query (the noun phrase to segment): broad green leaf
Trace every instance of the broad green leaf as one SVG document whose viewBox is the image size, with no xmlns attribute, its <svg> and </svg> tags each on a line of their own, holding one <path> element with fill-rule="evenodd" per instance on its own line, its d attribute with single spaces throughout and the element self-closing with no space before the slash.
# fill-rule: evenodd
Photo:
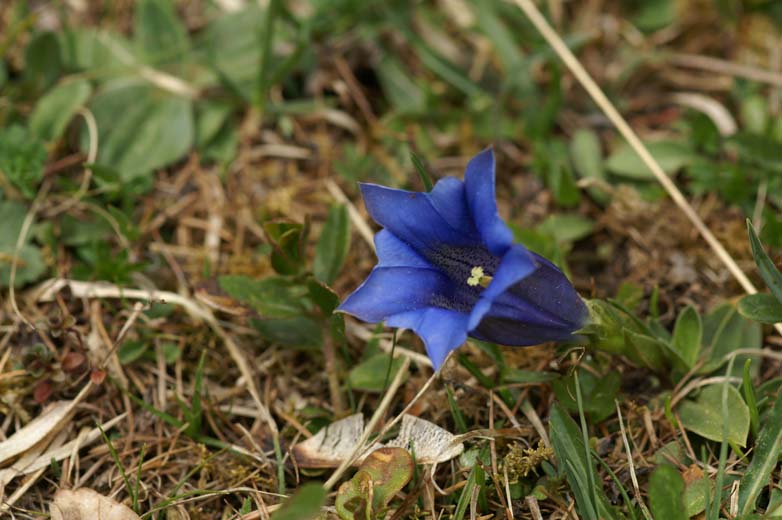
<svg viewBox="0 0 782 520">
<path fill-rule="evenodd" d="M 595 227 L 594 221 L 575 213 L 558 213 L 549 216 L 538 226 L 538 230 L 552 236 L 557 242 L 573 242 L 589 236 L 593 231 Z"/>
<path fill-rule="evenodd" d="M 549 424 L 551 441 L 557 459 L 560 472 L 564 473 L 575 499 L 576 506 L 579 516 L 588 520 L 608 519 L 615 518 L 605 500 L 605 493 L 599 487 L 600 479 L 595 470 L 593 462 L 587 455 L 581 431 L 575 422 L 560 405 L 554 404 L 551 409 Z M 589 482 L 594 483 L 595 488 L 590 488 Z"/>
<path fill-rule="evenodd" d="M 782 274 L 765 251 L 760 241 L 750 220 L 748 218 L 747 225 L 752 253 L 761 275 L 766 284 L 781 305 L 782 303 Z"/>
<path fill-rule="evenodd" d="M 581 178 L 599 181 L 605 179 L 605 168 L 600 140 L 596 133 L 588 129 L 580 129 L 573 136 L 570 142 L 569 149 L 571 161 L 575 170 Z M 608 198 L 607 194 L 596 187 L 589 189 L 590 194 L 599 202 L 605 202 Z"/>
<path fill-rule="evenodd" d="M 330 210 L 316 247 L 313 265 L 313 272 L 316 278 L 327 284 L 333 283 L 340 271 L 348 254 L 350 239 L 350 226 L 347 208 L 343 205 L 335 205 Z"/>
<path fill-rule="evenodd" d="M 371 452 L 361 465 L 358 471 L 351 480 L 342 484 L 338 490 L 335 505 L 339 517 L 343 520 L 371 519 L 377 518 L 390 501 L 412 478 L 414 470 L 414 462 L 409 452 L 403 448 L 393 447 L 384 447 Z"/>
<path fill-rule="evenodd" d="M 5 288 L 9 286 L 10 281 L 11 263 L 17 239 L 27 212 L 27 207 L 22 203 L 15 201 L 0 201 L 0 220 L 3 224 L 4 232 L 0 234 L 0 287 Z M 36 246 L 26 243 L 19 252 L 19 259 L 15 279 L 15 287 L 19 287 L 36 280 L 47 270 L 40 252 Z"/>
<path fill-rule="evenodd" d="M 353 389 L 362 390 L 372 392 L 380 392 L 384 390 L 387 373 L 389 382 L 394 377 L 403 364 L 403 359 L 399 357 L 392 360 L 389 354 L 383 352 L 374 355 L 357 365 L 351 369 L 348 378 L 350 385 Z"/>
<path fill-rule="evenodd" d="M 30 117 L 30 128 L 40 138 L 47 141 L 52 141 L 59 138 L 78 109 L 87 102 L 92 92 L 92 88 L 89 82 L 83 79 L 69 81 L 56 86 L 44 95 L 37 103 Z"/>
<path fill-rule="evenodd" d="M 94 98 L 90 105 L 98 124 L 100 144 L 98 162 L 117 170 L 125 181 L 141 176 L 151 174 L 154 170 L 168 165 L 182 158 L 190 149 L 194 141 L 193 109 L 191 100 L 178 97 L 137 80 L 120 79 L 108 82 Z M 86 135 L 81 142 L 86 149 Z"/>
<path fill-rule="evenodd" d="M 290 279 L 281 277 L 269 277 L 262 279 L 256 279 L 241 275 L 225 275 L 218 278 L 220 287 L 233 298 L 251 306 L 264 318 L 289 318 L 301 315 L 308 307 L 306 297 L 309 288 Z"/>
<path fill-rule="evenodd" d="M 662 464 L 655 469 L 651 476 L 649 483 L 649 499 L 651 512 L 654 518 L 670 520 L 687 520 L 684 504 L 685 483 L 678 470 L 669 464 Z"/>
<path fill-rule="evenodd" d="M 691 306 L 687 306 L 678 316 L 673 331 L 672 346 L 684 361 L 688 370 L 693 367 L 698 358 L 701 346 L 702 334 L 702 325 L 700 316 L 696 310 Z"/>
<path fill-rule="evenodd" d="M 282 507 L 271 515 L 271 520 L 314 520 L 319 517 L 321 508 L 326 503 L 327 493 L 320 483 L 313 482 L 302 485 L 295 494 L 286 501 Z"/>
<path fill-rule="evenodd" d="M 696 400 L 686 400 L 679 404 L 676 410 L 684 428 L 707 439 L 719 442 L 723 441 L 723 429 L 725 421 L 727 421 L 727 441 L 745 448 L 750 422 L 749 411 L 739 392 L 734 387 L 729 385 L 725 388 L 727 395 L 727 415 L 723 415 L 723 407 L 722 398 L 724 384 L 712 384 L 702 389 Z"/>
<path fill-rule="evenodd" d="M 777 172 L 782 171 L 782 152 L 777 141 L 765 135 L 756 134 L 747 132 L 738 132 L 729 138 L 726 143 L 728 147 L 735 150 L 741 159 L 749 163 L 762 166 L 768 168 Z"/>
<path fill-rule="evenodd" d="M 43 171 L 47 154 L 43 143 L 25 127 L 17 124 L 0 129 L 0 174 L 4 175 L 9 181 L 21 191 L 24 196 L 30 199 L 34 197 L 39 183 L 43 177 Z"/>
<path fill-rule="evenodd" d="M 148 343 L 141 340 L 130 340 L 123 343 L 118 349 L 117 353 L 120 363 L 125 364 L 129 364 L 138 359 L 148 350 Z"/>
<path fill-rule="evenodd" d="M 189 48 L 187 32 L 175 10 L 173 3 L 169 0 L 140 0 L 136 5 L 134 29 L 134 40 L 141 55 L 150 63 L 158 63 L 165 62 L 181 57 Z"/>
<path fill-rule="evenodd" d="M 77 71 L 81 70 L 88 71 L 92 74 L 100 73 L 102 77 L 115 77 L 121 74 L 126 74 L 129 70 L 128 64 L 120 60 L 120 57 L 129 57 L 133 60 L 133 47 L 121 34 L 101 29 L 80 27 L 76 29 L 67 29 L 58 34 L 62 51 L 63 63 L 67 69 Z"/>
<path fill-rule="evenodd" d="M 737 349 L 756 349 L 762 347 L 762 329 L 759 323 L 749 320 L 740 315 L 735 306 L 730 303 L 724 303 L 717 306 L 706 314 L 703 321 L 703 344 L 705 349 L 710 352 L 709 360 L 698 370 L 698 374 L 706 374 L 712 372 L 727 362 L 727 356 Z M 735 375 L 739 375 L 746 356 L 737 356 L 734 365 Z"/>
<path fill-rule="evenodd" d="M 741 480 L 739 490 L 739 510 L 741 514 L 748 514 L 755 510 L 755 503 L 762 490 L 770 484 L 772 471 L 776 468 L 782 448 L 782 392 L 777 397 L 772 408 L 766 417 L 755 444 L 752 454 L 752 459 Z"/>
<path fill-rule="evenodd" d="M 658 162 L 665 173 L 670 175 L 692 162 L 695 156 L 688 146 L 678 141 L 659 141 L 647 143 L 647 147 L 652 155 Z M 653 175 L 633 149 L 628 145 L 624 143 L 607 159 L 606 167 L 614 174 L 633 179 L 644 180 L 654 179 Z"/>
<path fill-rule="evenodd" d="M 581 391 L 583 395 L 583 406 L 584 410 L 592 421 L 599 422 L 615 412 L 615 400 L 621 385 L 621 378 L 617 372 L 611 371 L 601 377 L 597 377 L 588 370 L 579 370 L 579 377 L 581 384 Z M 572 374 L 552 382 L 552 388 L 559 401 L 571 412 L 578 412 L 578 405 L 574 398 L 576 394 L 575 387 L 576 380 Z"/>
<path fill-rule="evenodd" d="M 626 349 L 623 353 L 631 360 L 641 364 L 646 367 L 655 370 L 663 370 L 666 365 L 666 355 L 670 353 L 665 343 L 654 337 L 625 328 L 623 332 L 624 336 Z"/>
<path fill-rule="evenodd" d="M 323 325 L 321 321 L 307 315 L 301 315 L 289 318 L 269 319 L 251 319 L 250 324 L 259 331 L 261 335 L 271 342 L 280 345 L 308 349 L 318 349 L 322 344 Z"/>
<path fill-rule="evenodd" d="M 25 50 L 23 75 L 28 93 L 40 93 L 46 91 L 59 78 L 62 68 L 61 52 L 58 40 L 54 32 L 40 32 L 31 38 Z"/>
<path fill-rule="evenodd" d="M 196 116 L 195 143 L 198 148 L 202 149 L 215 139 L 220 131 L 225 125 L 234 108 L 230 104 L 214 101 L 207 101 L 198 105 L 196 111 Z"/>
<path fill-rule="evenodd" d="M 738 310 L 741 315 L 756 322 L 771 324 L 782 322 L 782 303 L 779 302 L 776 297 L 770 294 L 760 293 L 745 296 L 738 302 Z"/>
<path fill-rule="evenodd" d="M 687 484 L 684 495 L 684 506 L 686 517 L 690 518 L 703 512 L 707 506 L 708 500 L 712 497 L 714 492 L 712 482 L 709 477 L 703 477 Z"/>
</svg>

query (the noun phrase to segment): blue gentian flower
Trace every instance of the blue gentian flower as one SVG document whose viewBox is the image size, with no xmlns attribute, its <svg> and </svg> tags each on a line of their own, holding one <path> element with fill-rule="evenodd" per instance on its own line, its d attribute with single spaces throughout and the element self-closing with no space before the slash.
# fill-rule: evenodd
<svg viewBox="0 0 782 520">
<path fill-rule="evenodd" d="M 573 334 L 585 324 L 588 314 L 586 306 L 564 274 L 548 260 L 513 242 L 512 232 L 499 215 L 495 198 L 495 162 L 492 148 L 473 157 L 467 167 L 464 181 L 451 177 L 442 178 L 429 193 L 400 190 L 373 184 L 360 184 L 368 214 L 384 228 L 375 235 L 378 263 L 363 284 L 340 305 L 339 310 L 371 323 L 385 321 L 388 326 L 411 329 L 421 337 L 435 369 L 439 369 L 449 353 L 463 344 L 468 336 L 504 345 L 523 346 L 574 339 Z"/>
</svg>

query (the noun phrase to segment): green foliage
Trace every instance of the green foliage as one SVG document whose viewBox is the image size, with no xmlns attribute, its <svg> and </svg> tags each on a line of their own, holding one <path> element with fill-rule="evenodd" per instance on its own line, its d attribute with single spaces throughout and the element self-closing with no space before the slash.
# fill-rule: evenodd
<svg viewBox="0 0 782 520">
<path fill-rule="evenodd" d="M 315 255 L 313 263 L 313 272 L 316 278 L 326 284 L 332 284 L 337 277 L 347 256 L 350 244 L 350 226 L 347 208 L 343 205 L 336 205 L 331 208 L 316 246 Z"/>
<path fill-rule="evenodd" d="M 771 292 L 780 304 L 782 304 L 782 274 L 765 251 L 750 221 L 747 219 L 747 225 L 752 253 L 762 278 Z"/>
<path fill-rule="evenodd" d="M 582 433 L 576 423 L 558 404 L 554 404 L 551 409 L 550 420 L 550 435 L 553 448 L 557 458 L 560 473 L 564 474 L 575 497 L 576 506 L 579 516 L 588 520 L 610 519 L 615 517 L 606 501 L 604 492 L 596 486 L 600 481 L 591 458 L 587 458 L 588 451 L 583 442 Z"/>
<path fill-rule="evenodd" d="M 650 478 L 649 487 L 649 499 L 651 512 L 654 518 L 674 520 L 688 520 L 684 503 L 685 483 L 677 469 L 667 463 L 657 467 Z"/>
<path fill-rule="evenodd" d="M 750 418 L 749 409 L 737 389 L 729 385 L 725 387 L 728 415 L 723 414 L 723 384 L 713 384 L 703 388 L 694 400 L 688 399 L 681 402 L 676 409 L 683 427 L 707 439 L 719 442 L 723 440 L 723 427 L 727 421 L 727 442 L 745 448 L 750 425 Z"/>
<path fill-rule="evenodd" d="M 319 517 L 321 507 L 326 504 L 327 493 L 320 483 L 314 482 L 310 482 L 302 485 L 295 494 L 286 501 L 282 507 L 271 515 L 271 520 L 314 520 Z"/>
<path fill-rule="evenodd" d="M 569 412 L 574 413 L 578 411 L 575 386 L 578 379 L 581 383 L 581 390 L 583 397 L 583 410 L 593 422 L 598 423 L 615 413 L 615 403 L 621 384 L 621 377 L 616 371 L 610 371 L 602 376 L 595 375 L 591 370 L 579 369 L 577 380 L 574 373 L 552 382 L 552 388 L 558 400 Z"/>
<path fill-rule="evenodd" d="M 653 157 L 657 160 L 664 172 L 671 174 L 692 163 L 695 156 L 690 148 L 685 144 L 679 141 L 657 141 L 648 143 L 646 145 Z M 652 173 L 641 160 L 636 153 L 629 145 L 623 143 L 608 158 L 606 164 L 607 169 L 613 174 L 633 180 L 650 180 L 654 178 Z"/>
<path fill-rule="evenodd" d="M 382 518 L 381 513 L 396 493 L 402 489 L 412 478 L 414 471 L 414 464 L 413 459 L 407 450 L 400 448 L 379 448 L 368 455 L 351 480 L 341 485 L 337 493 L 335 505 L 339 518 L 343 520 L 371 520 Z"/>
<path fill-rule="evenodd" d="M 679 359 L 683 360 L 685 364 L 684 369 L 686 371 L 692 368 L 698 359 L 699 352 L 701 348 L 702 332 L 702 325 L 700 316 L 692 306 L 687 306 L 678 316 L 674 327 L 671 345 L 674 350 L 678 353 Z"/>
<path fill-rule="evenodd" d="M 762 323 L 772 324 L 782 322 L 782 304 L 773 294 L 752 294 L 744 297 L 739 301 L 738 310 L 741 315 L 749 319 Z"/>
<path fill-rule="evenodd" d="M 24 126 L 15 124 L 8 127 L 0 128 L 0 171 L 14 186 L 20 190 L 25 197 L 30 199 L 34 197 L 39 183 L 43 177 L 43 170 L 46 159 L 46 150 L 43 143 Z"/>
<path fill-rule="evenodd" d="M 15 201 L 1 200 L 0 205 L 0 222 L 3 222 L 4 231 L 0 236 L 0 287 L 7 288 L 10 283 L 11 263 L 19 234 L 28 210 L 23 204 Z M 23 243 L 18 253 L 18 261 L 15 279 L 15 288 L 37 280 L 45 273 L 46 267 L 39 248 L 29 242 L 29 236 L 27 241 Z"/>
<path fill-rule="evenodd" d="M 53 141 L 58 139 L 62 134 L 78 109 L 86 103 L 92 92 L 92 87 L 88 81 L 81 79 L 65 82 L 56 86 L 46 93 L 37 103 L 30 117 L 30 127 L 33 133 L 45 141 Z"/>
<path fill-rule="evenodd" d="M 756 501 L 763 488 L 769 484 L 772 471 L 776 468 L 782 448 L 782 392 L 776 398 L 772 407 L 763 421 L 763 426 L 755 442 L 752 459 L 741 480 L 739 491 L 739 510 L 741 514 L 749 514 L 755 510 Z"/>
<path fill-rule="evenodd" d="M 403 365 L 403 359 L 399 357 L 392 359 L 390 355 L 385 353 L 378 353 L 356 365 L 349 371 L 348 380 L 351 388 L 371 392 L 382 392 L 384 389 L 384 383 L 386 379 L 386 374 L 389 374 L 389 380 L 394 378 Z"/>
</svg>

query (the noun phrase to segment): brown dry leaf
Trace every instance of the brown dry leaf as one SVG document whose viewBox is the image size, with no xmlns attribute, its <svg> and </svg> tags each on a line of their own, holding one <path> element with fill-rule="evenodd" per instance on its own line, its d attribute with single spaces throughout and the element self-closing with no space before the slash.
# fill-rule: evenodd
<svg viewBox="0 0 782 520">
<path fill-rule="evenodd" d="M 16 432 L 10 437 L 0 444 L 0 465 L 22 454 L 46 438 L 60 427 L 72 409 L 72 401 L 58 401 L 47 407 L 43 413 Z"/>
<path fill-rule="evenodd" d="M 327 468 L 338 467 L 345 459 L 351 455 L 364 430 L 364 419 L 363 414 L 357 413 L 335 422 L 321 429 L 317 434 L 303 442 L 296 444 L 292 450 L 298 465 L 307 468 Z"/>
<path fill-rule="evenodd" d="M 461 454 L 465 450 L 462 442 L 456 442 L 453 434 L 429 421 L 407 414 L 403 416 L 399 435 L 387 443 L 386 446 L 404 448 L 414 453 L 416 462 L 420 464 L 433 464 L 447 461 Z"/>
<path fill-rule="evenodd" d="M 364 430 L 364 419 L 362 414 L 358 413 L 335 422 L 319 431 L 316 435 L 294 446 L 292 451 L 299 466 L 307 468 L 325 468 L 338 467 L 345 459 L 351 455 Z M 433 423 L 411 415 L 403 415 L 399 436 L 384 444 L 388 447 L 400 447 L 415 452 L 416 462 L 422 464 L 430 464 L 444 462 L 462 454 L 465 445 L 456 441 L 454 435 Z M 364 456 L 357 459 L 353 464 L 359 464 L 371 453 L 384 445 L 377 443 L 364 452 Z"/>
<path fill-rule="evenodd" d="M 56 493 L 50 507 L 51 520 L 140 520 L 139 516 L 128 507 L 100 494 L 90 488 L 82 488 L 75 490 L 61 490 Z"/>
</svg>

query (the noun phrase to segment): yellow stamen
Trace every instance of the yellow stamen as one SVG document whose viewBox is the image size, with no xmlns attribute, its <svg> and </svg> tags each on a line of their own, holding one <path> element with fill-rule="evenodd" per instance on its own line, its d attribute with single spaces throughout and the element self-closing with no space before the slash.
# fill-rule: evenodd
<svg viewBox="0 0 782 520">
<path fill-rule="evenodd" d="M 484 271 L 481 266 L 474 266 L 471 271 L 471 276 L 468 278 L 467 283 L 470 286 L 474 287 L 480 285 L 487 288 L 492 279 L 490 276 L 486 276 Z"/>
</svg>

